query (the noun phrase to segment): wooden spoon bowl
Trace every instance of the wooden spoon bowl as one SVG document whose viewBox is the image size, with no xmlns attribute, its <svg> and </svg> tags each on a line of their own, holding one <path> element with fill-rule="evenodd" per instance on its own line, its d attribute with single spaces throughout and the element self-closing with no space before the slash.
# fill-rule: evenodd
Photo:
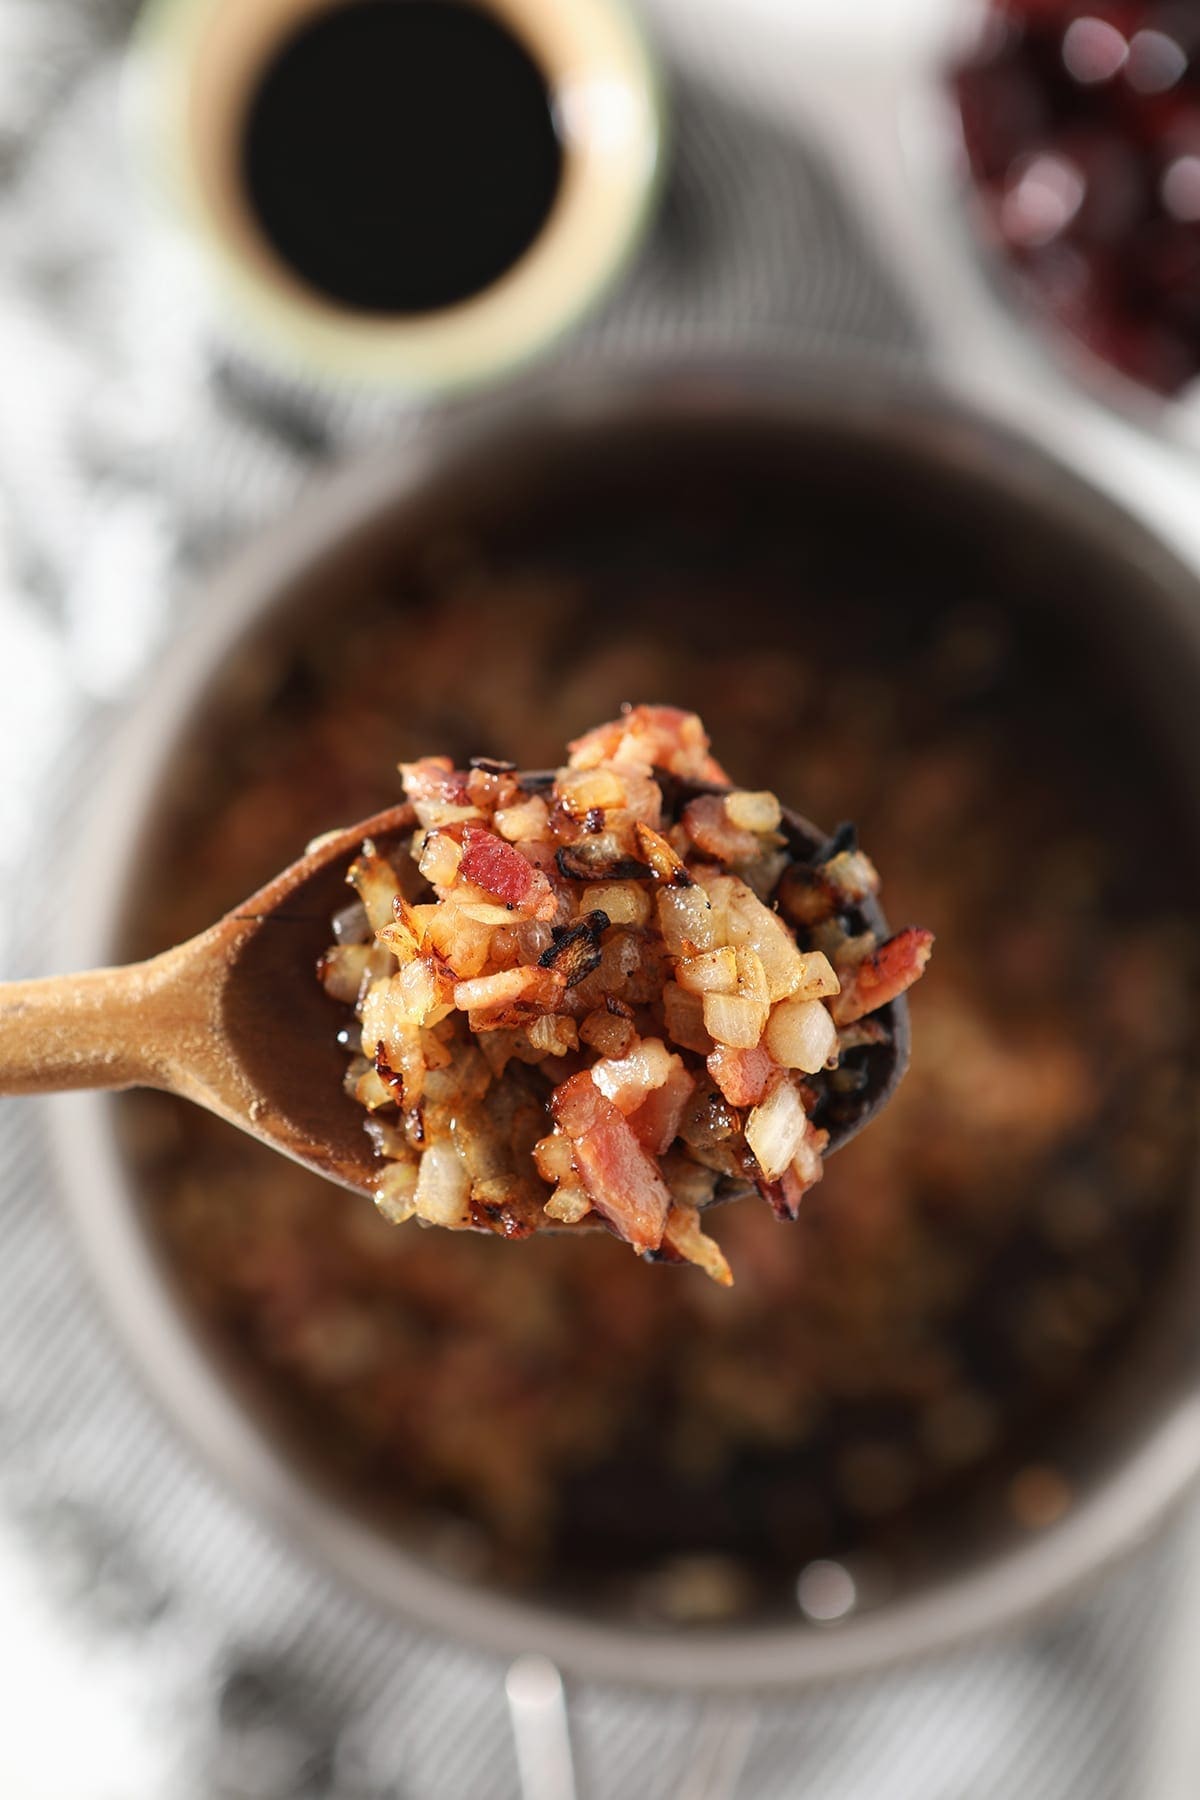
<svg viewBox="0 0 1200 1800">
<path fill-rule="evenodd" d="M 316 841 L 300 859 L 204 933 L 143 964 L 0 986 L 0 1094 L 24 1094 L 83 1088 L 116 1089 L 143 1086 L 169 1091 L 205 1107 L 282 1153 L 348 1189 L 370 1194 L 381 1167 L 365 1130 L 362 1108 L 344 1091 L 345 1053 L 336 1040 L 347 1010 L 325 993 L 316 977 L 317 961 L 330 942 L 333 915 L 345 905 L 347 870 L 369 837 L 384 855 L 399 848 L 417 826 L 416 814 L 406 803 Z M 888 1028 L 888 1041 L 865 1050 L 868 1081 L 827 1120 L 830 1153 L 845 1144 L 890 1100 L 908 1064 L 910 1041 L 908 1008 L 900 999 L 876 1015 Z M 827 839 L 801 816 L 785 811 L 784 830 L 794 856 L 811 861 Z M 854 920 L 855 927 L 887 935 L 886 920 L 872 902 Z M 725 1180 L 714 1195 L 714 1204 L 743 1196 L 748 1186 Z M 697 785 L 687 793 L 721 791 Z"/>
</svg>

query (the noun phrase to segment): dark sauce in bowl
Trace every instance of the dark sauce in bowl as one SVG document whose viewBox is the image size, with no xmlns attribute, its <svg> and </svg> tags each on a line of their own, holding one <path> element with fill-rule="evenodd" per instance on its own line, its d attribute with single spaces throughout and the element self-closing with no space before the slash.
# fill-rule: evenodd
<svg viewBox="0 0 1200 1800">
<path fill-rule="evenodd" d="M 187 740 L 139 886 L 128 949 L 144 953 L 203 925 L 293 856 L 308 835 L 392 801 L 395 760 L 431 750 L 508 756 L 535 768 L 629 697 L 696 707 L 737 780 L 778 789 L 823 824 L 854 817 L 881 867 L 892 923 L 925 920 L 938 932 L 935 964 L 913 1000 L 914 1064 L 894 1104 L 829 1169 L 792 1227 L 747 1204 L 713 1218 L 738 1275 L 729 1294 L 688 1273 L 644 1267 L 617 1243 L 546 1238 L 519 1245 L 385 1224 L 367 1203 L 325 1186 L 197 1111 L 154 1094 L 118 1103 L 148 1228 L 178 1294 L 247 1404 L 312 1479 L 446 1567 L 590 1608 L 677 1620 L 794 1616 L 796 1575 L 815 1558 L 847 1558 L 861 1597 L 903 1590 L 1059 1516 L 1154 1410 L 1153 1389 L 1120 1399 L 1187 1273 L 1196 1164 L 1196 796 L 1154 728 L 1186 660 L 1159 645 L 1137 558 L 1080 537 L 930 456 L 900 456 L 830 426 L 810 432 L 636 429 L 490 454 L 436 506 L 324 566 L 279 624 L 237 656 Z"/>
<path fill-rule="evenodd" d="M 312 17 L 284 44 L 262 75 L 245 119 L 242 154 L 245 187 L 257 223 L 274 250 L 306 284 L 340 307 L 371 314 L 419 315 L 455 305 L 488 289 L 527 253 L 548 219 L 560 185 L 563 156 L 546 77 L 524 45 L 488 9 L 458 0 L 353 0 Z"/>
</svg>

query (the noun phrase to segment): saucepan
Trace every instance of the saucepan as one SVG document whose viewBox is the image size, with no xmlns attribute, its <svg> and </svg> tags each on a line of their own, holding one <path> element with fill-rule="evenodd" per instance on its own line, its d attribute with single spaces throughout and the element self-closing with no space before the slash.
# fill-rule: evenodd
<svg viewBox="0 0 1200 1800">
<path fill-rule="evenodd" d="M 574 1675 L 697 1688 L 789 1687 L 865 1671 L 1028 1618 L 1095 1577 L 1161 1522 L 1200 1470 L 1200 1243 L 1190 1014 L 1179 1001 L 1200 892 L 1200 526 L 1191 479 L 1161 447 L 1113 419 L 1045 405 L 1036 444 L 1009 417 L 918 383 L 784 367 L 627 365 L 539 382 L 445 413 L 410 445 L 339 470 L 217 580 L 127 727 L 93 796 L 60 962 L 90 966 L 149 947 L 274 850 L 302 839 L 409 749 L 408 730 L 475 744 L 538 766 L 548 737 L 616 698 L 702 702 L 738 775 L 778 769 L 789 800 L 833 825 L 850 809 L 871 823 L 894 917 L 930 905 L 945 944 L 914 1007 L 914 1066 L 885 1143 L 846 1150 L 798 1227 L 747 1227 L 737 1329 L 694 1274 L 614 1264 L 586 1243 L 547 1299 L 522 1246 L 485 1245 L 453 1326 L 448 1263 L 426 1272 L 419 1329 L 410 1260 L 458 1253 L 382 1239 L 348 1195 L 280 1199 L 266 1166 L 121 1096 L 72 1095 L 54 1103 L 61 1187 L 115 1325 L 162 1404 L 229 1485 L 339 1578 L 411 1622 L 505 1655 L 540 1650 Z M 440 1407 L 480 1434 L 478 1390 L 509 1359 L 502 1428 L 487 1440 L 511 1530 L 479 1517 L 454 1481 Z M 553 1367 L 580 1352 L 561 1316 L 571 1295 L 586 1318 L 589 1255 L 615 1299 L 577 1395 Z M 1063 964 L 1092 942 L 1108 950 L 1064 1016 Z M 318 690 L 335 664 L 367 710 L 333 723 Z M 324 1312 L 319 1355 L 305 1307 L 324 1305 L 354 1256 L 355 1304 Z M 529 1456 L 552 1471 L 558 1526 L 522 1485 Z M 473 1375 L 448 1386 L 457 1333 L 470 1336 Z M 755 1337 L 759 1301 L 780 1316 L 775 1336 Z M 400 1308 L 390 1361 L 372 1336 Z M 393 1273 L 361 1276 L 367 1238 Z M 222 874 L 213 856 L 235 838 L 244 862 Z M 653 1431 L 630 1397 L 653 1388 Z M 380 1426 L 385 1386 L 404 1423 Z M 329 774 L 347 741 L 351 774 Z M 489 1360 L 480 1309 L 498 1334 Z"/>
</svg>

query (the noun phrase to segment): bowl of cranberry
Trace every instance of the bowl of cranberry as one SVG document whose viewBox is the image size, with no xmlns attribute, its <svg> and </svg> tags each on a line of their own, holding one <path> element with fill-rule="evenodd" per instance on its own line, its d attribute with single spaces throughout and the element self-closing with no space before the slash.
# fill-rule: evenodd
<svg viewBox="0 0 1200 1800">
<path fill-rule="evenodd" d="M 1195 0 L 995 0 L 953 78 L 985 237 L 1015 271 L 1031 302 L 1095 361 L 1152 394 L 1174 398 L 1200 395 L 1200 7 Z"/>
</svg>

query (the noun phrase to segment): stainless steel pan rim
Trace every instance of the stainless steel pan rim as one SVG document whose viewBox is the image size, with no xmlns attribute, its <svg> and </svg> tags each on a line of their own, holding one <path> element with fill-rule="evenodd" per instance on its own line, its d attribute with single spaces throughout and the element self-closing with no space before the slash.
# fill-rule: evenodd
<svg viewBox="0 0 1200 1800">
<path fill-rule="evenodd" d="M 308 1486 L 241 1408 L 170 1296 L 139 1218 L 114 1131 L 115 1109 L 108 1097 L 84 1094 L 51 1101 L 52 1143 L 60 1185 L 91 1269 L 137 1367 L 184 1434 L 235 1490 L 306 1552 L 398 1617 L 499 1654 L 541 1650 L 575 1675 L 628 1684 L 731 1690 L 791 1687 L 857 1674 L 1014 1625 L 1051 1606 L 1145 1539 L 1200 1472 L 1200 1385 L 1167 1395 L 1161 1415 L 1131 1439 L 1125 1459 L 1057 1525 L 911 1598 L 898 1599 L 827 1630 L 804 1626 L 697 1633 L 636 1631 L 481 1592 L 433 1569 Z M 1055 493 L 1063 510 L 1136 544 L 1137 562 L 1160 578 L 1179 627 L 1200 640 L 1200 556 L 1193 485 L 1158 448 L 1130 433 L 1110 429 L 1104 481 L 1097 483 L 1094 454 L 1074 457 L 1089 481 L 1000 426 L 921 386 L 848 376 L 834 381 L 758 366 L 607 369 L 561 388 L 542 382 L 454 413 L 401 452 L 376 455 L 315 484 L 297 512 L 254 544 L 215 586 L 198 621 L 175 648 L 145 701 L 127 722 L 94 803 L 81 857 L 90 904 L 74 909 L 59 938 L 66 963 L 79 966 L 111 959 L 144 831 L 153 813 L 163 768 L 229 649 L 279 604 L 314 562 L 384 517 L 400 520 L 405 503 L 472 446 L 527 427 L 585 429 L 640 414 L 718 425 L 729 418 L 829 424 L 899 445 L 908 437 L 1031 498 Z M 1122 518 L 1112 501 L 1151 492 L 1155 503 Z"/>
</svg>

